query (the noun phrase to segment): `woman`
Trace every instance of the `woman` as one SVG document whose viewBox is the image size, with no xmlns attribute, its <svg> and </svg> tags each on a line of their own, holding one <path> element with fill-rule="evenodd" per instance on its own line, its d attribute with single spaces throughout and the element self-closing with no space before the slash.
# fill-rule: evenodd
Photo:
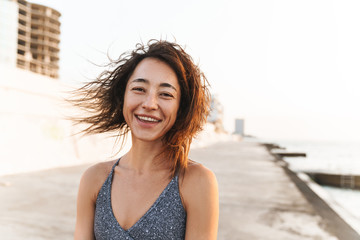
<svg viewBox="0 0 360 240">
<path fill-rule="evenodd" d="M 136 50 L 128 54 L 121 55 L 119 60 L 114 62 L 116 69 L 104 73 L 95 81 L 89 83 L 81 89 L 82 96 L 75 104 L 93 113 L 77 122 L 91 124 L 84 132 L 97 133 L 115 131 L 123 138 L 127 132 L 131 132 L 132 148 L 118 160 L 99 163 L 89 168 L 83 175 L 80 183 L 77 204 L 77 213 L 75 239 L 216 239 L 218 223 L 218 190 L 215 175 L 202 165 L 188 159 L 189 150 L 192 139 L 201 129 L 206 120 L 209 108 L 209 96 L 205 77 L 189 56 L 179 45 L 165 41 L 151 40 L 146 47 L 138 43 Z"/>
</svg>

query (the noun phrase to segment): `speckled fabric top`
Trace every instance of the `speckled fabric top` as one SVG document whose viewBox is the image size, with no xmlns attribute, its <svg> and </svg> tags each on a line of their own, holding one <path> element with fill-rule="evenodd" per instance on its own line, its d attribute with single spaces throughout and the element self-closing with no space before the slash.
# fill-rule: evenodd
<svg viewBox="0 0 360 240">
<path fill-rule="evenodd" d="M 114 169 L 120 159 L 114 164 L 114 165 L 108 177 L 99 192 L 96 203 L 94 226 L 95 237 L 97 240 L 122 239 L 136 240 L 153 239 L 185 239 L 186 217 L 186 213 L 181 201 L 179 192 L 178 179 L 177 175 L 173 178 L 150 208 L 132 227 L 127 230 L 124 230 L 117 221 L 114 215 L 111 204 L 111 188 Z"/>
</svg>

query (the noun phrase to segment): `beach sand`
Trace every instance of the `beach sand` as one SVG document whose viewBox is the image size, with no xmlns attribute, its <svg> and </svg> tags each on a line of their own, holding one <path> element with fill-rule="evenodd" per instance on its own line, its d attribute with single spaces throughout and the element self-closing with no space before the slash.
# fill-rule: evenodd
<svg viewBox="0 0 360 240">
<path fill-rule="evenodd" d="M 316 213 L 313 207 L 299 190 L 289 176 L 264 146 L 257 143 L 230 141 L 191 150 L 190 158 L 203 164 L 214 171 L 219 183 L 220 205 L 220 218 L 218 239 L 324 239 L 328 240 L 339 239 L 327 231 L 326 221 Z M 76 211 L 76 194 L 81 175 L 90 164 L 79 166 L 54 169 L 36 172 L 5 176 L 0 177 L 0 235 L 2 240 L 35 239 L 73 239 Z"/>
</svg>

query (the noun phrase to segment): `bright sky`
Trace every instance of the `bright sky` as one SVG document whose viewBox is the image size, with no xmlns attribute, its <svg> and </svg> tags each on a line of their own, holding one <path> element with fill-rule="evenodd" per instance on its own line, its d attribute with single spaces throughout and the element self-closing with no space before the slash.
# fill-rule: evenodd
<svg viewBox="0 0 360 240">
<path fill-rule="evenodd" d="M 211 91 L 218 96 L 225 108 L 224 117 L 225 128 L 229 131 L 233 131 L 235 118 L 245 118 L 245 133 L 264 138 L 281 139 L 360 139 L 360 93 L 360 1 L 332 0 L 284 0 L 272 1 L 268 0 L 236 1 L 184 0 L 180 1 L 158 0 L 150 1 L 146 0 L 132 1 L 115 0 L 93 1 L 36 0 L 35 2 L 55 8 L 62 13 L 60 68 L 61 80 L 69 82 L 82 81 L 84 77 L 93 78 L 101 70 L 90 63 L 103 64 L 107 62 L 106 53 L 115 59 L 122 52 L 133 49 L 136 43 L 140 41 L 146 42 L 152 38 L 174 40 L 185 47 L 205 73 L 212 87 Z"/>
</svg>

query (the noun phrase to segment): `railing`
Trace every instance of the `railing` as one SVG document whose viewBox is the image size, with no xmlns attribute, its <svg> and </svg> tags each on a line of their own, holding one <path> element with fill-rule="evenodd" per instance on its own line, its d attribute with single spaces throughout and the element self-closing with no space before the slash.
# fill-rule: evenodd
<svg viewBox="0 0 360 240">
<path fill-rule="evenodd" d="M 31 33 L 31 35 L 45 36 L 49 36 L 47 37 L 54 39 L 58 41 L 60 41 L 60 39 L 59 34 L 55 34 L 47 31 L 41 30 L 32 30 Z"/>
<path fill-rule="evenodd" d="M 32 20 L 31 22 L 31 26 L 41 26 L 45 28 L 55 30 L 59 35 L 60 33 L 60 25 L 57 25 L 49 21 L 36 20 Z"/>
<path fill-rule="evenodd" d="M 52 12 L 50 16 L 49 17 L 46 13 L 46 9 L 44 9 L 44 11 L 37 9 L 31 9 L 31 15 L 41 16 L 53 19 L 57 19 L 56 20 L 60 17 L 60 15 L 53 11 Z"/>
<path fill-rule="evenodd" d="M 40 55 L 48 56 L 54 59 L 59 60 L 59 58 L 58 53 L 48 51 L 40 50 L 35 50 L 31 49 L 31 53 L 33 54 Z"/>
<path fill-rule="evenodd" d="M 31 39 L 31 44 L 41 45 L 48 46 L 59 51 L 59 44 L 57 43 L 52 42 L 48 40 L 37 40 Z"/>
</svg>

